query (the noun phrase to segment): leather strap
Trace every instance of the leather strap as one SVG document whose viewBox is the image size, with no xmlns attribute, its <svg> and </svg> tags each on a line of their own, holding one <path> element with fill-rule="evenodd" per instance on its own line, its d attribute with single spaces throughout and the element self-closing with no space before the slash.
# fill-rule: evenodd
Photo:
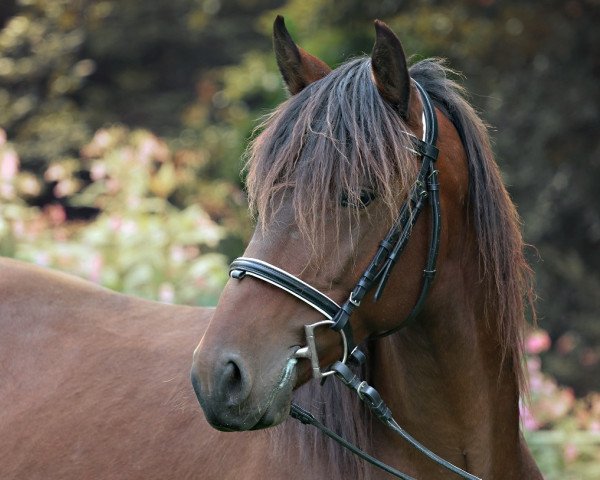
<svg viewBox="0 0 600 480">
<path fill-rule="evenodd" d="M 398 478 L 405 480 L 416 480 L 416 479 L 378 460 L 352 444 L 325 426 L 320 422 L 310 413 L 297 405 L 292 403 L 290 412 L 290 416 L 298 420 L 304 424 L 313 426 L 345 448 L 375 466 Z"/>
<path fill-rule="evenodd" d="M 230 264 L 229 273 L 232 278 L 241 279 L 248 275 L 266 282 L 289 293 L 323 314 L 327 319 L 331 320 L 336 314 L 340 307 L 337 303 L 321 292 L 307 283 L 295 276 L 267 262 L 255 258 L 239 257 Z"/>
<path fill-rule="evenodd" d="M 452 464 L 430 450 L 408 433 L 394 420 L 391 412 L 377 391 L 366 382 L 361 380 L 348 366 L 340 362 L 336 362 L 332 367 L 335 374 L 347 387 L 356 392 L 359 397 L 378 419 L 420 452 L 436 463 L 466 480 L 482 480 L 482 479 Z M 311 414 L 295 404 L 291 404 L 290 415 L 305 424 L 313 425 L 334 440 L 374 465 L 399 478 L 404 479 L 408 477 L 407 475 L 368 455 L 342 438 L 333 433 L 317 420 Z"/>
</svg>

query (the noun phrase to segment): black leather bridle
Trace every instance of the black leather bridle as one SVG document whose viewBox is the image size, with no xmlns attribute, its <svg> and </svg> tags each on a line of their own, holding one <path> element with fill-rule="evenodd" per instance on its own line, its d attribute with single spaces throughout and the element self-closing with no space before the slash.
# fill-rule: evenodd
<svg viewBox="0 0 600 480">
<path fill-rule="evenodd" d="M 416 448 L 434 461 L 464 478 L 474 480 L 478 478 L 444 460 L 419 443 L 395 422 L 390 411 L 374 388 L 356 376 L 346 364 L 348 360 L 358 364 L 364 363 L 366 357 L 354 342 L 350 318 L 353 313 L 360 305 L 366 294 L 376 285 L 374 296 L 375 302 L 381 297 L 392 268 L 409 241 L 413 227 L 428 201 L 431 211 L 431 224 L 428 254 L 423 272 L 423 280 L 419 297 L 407 318 L 395 328 L 373 335 L 377 338 L 391 334 L 411 324 L 422 308 L 436 273 L 436 264 L 439 248 L 441 221 L 438 175 L 435 165 L 438 154 L 436 144 L 438 127 L 434 107 L 429 96 L 422 86 L 413 80 L 420 94 L 423 106 L 422 122 L 423 126 L 423 138 L 419 139 L 411 134 L 413 150 L 421 159 L 421 168 L 406 201 L 402 206 L 397 220 L 379 245 L 377 252 L 344 303 L 340 306 L 326 295 L 297 277 L 271 264 L 254 258 L 239 257 L 230 264 L 230 277 L 241 280 L 247 275 L 268 283 L 294 296 L 321 313 L 327 319 L 305 326 L 307 347 L 299 348 L 295 353 L 295 358 L 308 358 L 311 362 L 314 378 L 322 378 L 333 375 L 341 379 L 343 383 L 352 388 L 381 421 L 395 431 Z M 343 345 L 343 355 L 341 361 L 335 362 L 325 373 L 320 368 L 315 339 L 315 329 L 326 325 L 341 334 Z M 293 403 L 290 415 L 304 423 L 315 426 L 342 445 L 371 463 L 399 478 L 407 480 L 415 479 L 375 459 L 340 437 L 317 421 L 314 416 Z"/>
<path fill-rule="evenodd" d="M 396 328 L 376 335 L 381 336 L 389 335 L 413 322 L 422 308 L 435 275 L 441 226 L 438 173 L 435 167 L 438 151 L 435 145 L 437 138 L 437 121 L 432 103 L 424 89 L 415 81 L 423 103 L 423 140 L 411 135 L 414 152 L 422 158 L 421 168 L 406 201 L 402 206 L 397 220 L 381 242 L 375 255 L 344 303 L 340 306 L 326 295 L 295 276 L 271 264 L 254 258 L 239 257 L 230 264 L 230 276 L 239 280 L 247 275 L 262 280 L 283 290 L 299 299 L 324 315 L 327 320 L 306 326 L 312 333 L 316 327 L 327 325 L 332 329 L 341 333 L 344 344 L 343 364 L 348 357 L 361 364 L 364 362 L 364 353 L 355 345 L 351 326 L 349 321 L 352 314 L 361 303 L 366 294 L 377 284 L 373 300 L 377 301 L 381 297 L 392 268 L 408 243 L 414 225 L 428 200 L 431 208 L 431 227 L 429 249 L 423 275 L 423 282 L 418 299 L 407 319 Z M 308 338 L 308 346 L 296 352 L 296 357 L 309 358 L 318 364 L 314 343 Z M 334 373 L 332 371 L 322 372 L 318 368 L 312 372 L 318 378 Z"/>
</svg>

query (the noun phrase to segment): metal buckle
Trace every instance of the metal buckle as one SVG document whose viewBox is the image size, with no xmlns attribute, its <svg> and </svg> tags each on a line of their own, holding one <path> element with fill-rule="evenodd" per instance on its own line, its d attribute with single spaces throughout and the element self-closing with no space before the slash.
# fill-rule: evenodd
<svg viewBox="0 0 600 480">
<path fill-rule="evenodd" d="M 319 379 L 335 374 L 334 370 L 322 371 L 319 364 L 319 360 L 316 346 L 315 333 L 315 329 L 322 326 L 332 326 L 335 322 L 328 320 L 324 320 L 308 325 L 304 326 L 306 337 L 306 346 L 299 349 L 294 353 L 293 358 L 305 358 L 310 360 L 314 379 Z M 343 349 L 343 356 L 341 363 L 346 363 L 348 351 L 348 343 L 344 332 L 341 330 L 338 332 L 342 335 Z"/>
<path fill-rule="evenodd" d="M 354 292 L 351 292 L 349 298 L 349 302 L 356 307 L 359 307 L 361 303 L 361 301 L 359 300 L 355 300 L 354 296 Z"/>
</svg>

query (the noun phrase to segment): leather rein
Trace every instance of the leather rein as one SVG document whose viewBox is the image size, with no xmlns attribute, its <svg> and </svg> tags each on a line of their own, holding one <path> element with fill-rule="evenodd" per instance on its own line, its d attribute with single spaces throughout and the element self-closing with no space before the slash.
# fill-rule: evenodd
<svg viewBox="0 0 600 480">
<path fill-rule="evenodd" d="M 230 277 L 241 280 L 247 275 L 270 284 L 297 298 L 322 314 L 326 319 L 305 326 L 306 346 L 295 351 L 294 358 L 305 358 L 310 360 L 314 378 L 323 380 L 333 375 L 357 393 L 359 397 L 380 420 L 428 458 L 465 479 L 476 480 L 480 479 L 448 462 L 425 447 L 399 426 L 393 418 L 390 410 L 375 389 L 362 380 L 348 367 L 346 363 L 363 364 L 367 357 L 354 342 L 350 318 L 368 292 L 375 286 L 374 301 L 380 300 L 393 266 L 409 241 L 413 227 L 425 205 L 429 203 L 431 211 L 431 226 L 428 251 L 420 294 L 410 314 L 398 327 L 373 335 L 379 337 L 389 335 L 411 324 L 422 308 L 436 273 L 436 264 L 439 248 L 441 225 L 438 173 L 434 166 L 439 152 L 436 146 L 438 127 L 434 107 L 429 96 L 422 86 L 413 80 L 420 94 L 423 106 L 423 139 L 411 135 L 413 150 L 421 159 L 421 168 L 395 223 L 381 242 L 375 255 L 344 303 L 339 305 L 326 295 L 297 277 L 276 266 L 255 258 L 239 257 L 230 264 Z M 343 446 L 372 464 L 398 478 L 409 480 L 416 479 L 374 458 L 348 442 L 323 425 L 311 414 L 297 405 L 292 403 L 290 415 L 305 424 L 314 426 Z M 326 372 L 321 370 L 315 339 L 315 329 L 327 326 L 341 334 L 343 346 L 342 359 L 332 364 Z"/>
</svg>

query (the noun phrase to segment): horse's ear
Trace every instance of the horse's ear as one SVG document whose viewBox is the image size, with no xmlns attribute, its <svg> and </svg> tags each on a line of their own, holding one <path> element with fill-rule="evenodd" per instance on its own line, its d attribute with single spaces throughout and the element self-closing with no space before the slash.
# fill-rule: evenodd
<svg viewBox="0 0 600 480">
<path fill-rule="evenodd" d="M 295 95 L 308 85 L 326 76 L 331 70 L 329 66 L 319 59 L 311 55 L 295 44 L 286 28 L 283 17 L 278 15 L 274 23 L 273 40 L 276 58 L 279 69 L 290 93 Z"/>
<path fill-rule="evenodd" d="M 410 98 L 410 79 L 404 52 L 399 40 L 387 25 L 379 20 L 375 20 L 376 39 L 371 56 L 372 73 L 376 85 L 382 97 L 393 105 L 403 118 L 407 118 Z"/>
</svg>

